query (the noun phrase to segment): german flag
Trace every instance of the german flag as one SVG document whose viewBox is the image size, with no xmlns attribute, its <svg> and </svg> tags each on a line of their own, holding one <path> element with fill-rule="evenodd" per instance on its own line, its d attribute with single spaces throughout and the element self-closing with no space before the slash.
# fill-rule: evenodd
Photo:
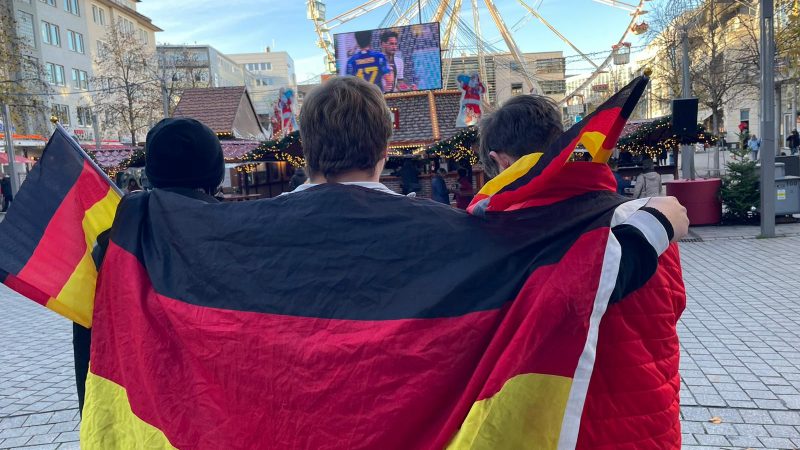
<svg viewBox="0 0 800 450">
<path fill-rule="evenodd" d="M 593 163 L 607 163 L 626 123 L 637 104 L 650 78 L 644 76 L 639 76 L 582 120 L 570 128 L 554 143 L 547 149 L 526 155 L 498 176 L 487 183 L 475 197 L 468 208 L 471 213 L 476 214 L 492 211 L 506 211 L 513 205 L 525 205 L 525 200 L 536 199 L 537 193 L 545 189 L 567 161 L 577 145 L 582 144 L 592 156 Z"/>
<path fill-rule="evenodd" d="M 100 232 L 110 229 L 116 209 L 121 197 L 110 182 L 65 130 L 58 126 L 45 148 L 41 158 L 28 175 L 0 227 L 0 281 L 27 297 L 86 327 L 91 327 L 97 271 L 91 254 Z"/>
<path fill-rule="evenodd" d="M 98 284 L 90 370 L 81 433 L 82 448 L 381 448 L 565 448 L 574 447 L 593 364 L 597 330 L 615 283 L 620 251 L 609 230 L 621 200 L 614 192 L 594 191 L 551 205 L 478 218 L 428 200 L 388 194 L 356 186 L 327 184 L 277 198 L 251 202 L 211 204 L 161 190 L 127 196 L 119 207 Z"/>
</svg>

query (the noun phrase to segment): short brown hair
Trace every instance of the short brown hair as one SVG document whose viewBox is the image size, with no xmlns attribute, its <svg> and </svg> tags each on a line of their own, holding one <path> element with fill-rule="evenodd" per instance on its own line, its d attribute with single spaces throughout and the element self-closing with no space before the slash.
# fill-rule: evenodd
<svg viewBox="0 0 800 450">
<path fill-rule="evenodd" d="M 365 170 L 374 169 L 386 151 L 392 132 L 392 122 L 388 107 L 380 90 L 376 85 L 354 77 L 334 77 L 315 88 L 307 95 L 300 113 L 300 133 L 307 166 L 311 173 L 322 174 L 327 178 L 353 170 Z"/>
<path fill-rule="evenodd" d="M 479 150 L 480 158 L 488 175 L 495 176 L 499 173 L 499 168 L 488 154 L 492 151 L 505 153 L 517 159 L 531 153 L 543 151 L 564 132 L 558 105 L 548 97 L 536 95 L 520 95 L 513 98 L 504 103 L 502 107 L 481 120 Z"/>
</svg>

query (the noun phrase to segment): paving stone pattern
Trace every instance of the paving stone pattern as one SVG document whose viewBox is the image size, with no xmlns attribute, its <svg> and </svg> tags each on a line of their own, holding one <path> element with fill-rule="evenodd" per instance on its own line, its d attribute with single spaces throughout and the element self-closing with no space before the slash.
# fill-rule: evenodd
<svg viewBox="0 0 800 450">
<path fill-rule="evenodd" d="M 685 449 L 748 448 L 800 449 L 800 239 L 797 225 L 778 226 L 778 233 L 789 237 L 773 239 L 754 239 L 758 229 L 754 227 L 741 227 L 738 234 L 728 228 L 701 228 L 692 230 L 705 241 L 681 244 L 688 305 L 679 326 L 682 350 L 681 369 L 682 378 L 681 395 L 684 445 Z M 723 420 L 718 425 L 710 422 L 714 416 Z"/>
<path fill-rule="evenodd" d="M 735 232 L 728 228 L 701 228 L 692 230 L 703 242 L 684 243 L 681 247 L 689 304 L 679 327 L 682 345 L 682 413 L 684 449 L 753 448 L 800 449 L 800 235 L 798 225 L 780 225 L 777 231 L 786 237 L 771 240 L 755 239 L 757 227 L 744 227 Z M 0 415 L 0 448 L 34 448 L 38 449 L 77 448 L 79 422 L 74 384 L 70 323 L 47 310 L 21 298 L 0 285 Z M 719 425 L 709 422 L 714 416 L 722 419 Z"/>
</svg>

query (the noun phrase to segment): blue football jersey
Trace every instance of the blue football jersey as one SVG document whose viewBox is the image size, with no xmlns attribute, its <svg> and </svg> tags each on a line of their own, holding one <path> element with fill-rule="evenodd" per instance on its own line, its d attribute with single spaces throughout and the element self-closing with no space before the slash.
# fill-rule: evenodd
<svg viewBox="0 0 800 450">
<path fill-rule="evenodd" d="M 371 50 L 361 50 L 348 59 L 346 71 L 347 75 L 355 76 L 377 85 L 383 92 L 383 86 L 382 82 L 383 76 L 391 72 L 392 70 L 388 63 L 387 59 L 383 53 Z"/>
</svg>

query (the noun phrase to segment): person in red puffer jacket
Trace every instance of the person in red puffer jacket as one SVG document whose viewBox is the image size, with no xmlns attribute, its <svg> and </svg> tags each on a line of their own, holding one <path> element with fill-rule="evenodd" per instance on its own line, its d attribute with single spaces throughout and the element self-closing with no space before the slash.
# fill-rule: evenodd
<svg viewBox="0 0 800 450">
<path fill-rule="evenodd" d="M 618 286 L 599 328 L 596 360 L 586 398 L 576 447 L 583 449 L 680 449 L 681 443 L 679 394 L 680 388 L 677 324 L 686 304 L 686 299 L 677 244 L 642 245 L 637 230 L 615 228 L 611 230 L 620 242 L 623 250 Z M 511 99 L 495 112 L 483 119 L 480 125 L 480 156 L 487 173 L 492 176 L 507 168 L 523 156 L 546 148 L 562 134 L 562 123 L 558 107 L 547 97 L 523 95 Z M 616 180 L 607 165 L 590 162 L 567 163 L 549 190 L 538 195 L 535 202 L 588 192 L 602 190 L 616 191 Z M 645 269 L 633 268 L 634 279 L 626 278 L 626 261 L 650 261 L 655 259 L 658 263 Z M 659 199 L 637 201 L 650 206 L 657 204 Z M 508 209 L 519 209 L 527 207 L 523 202 Z M 647 211 L 657 217 L 658 212 L 646 207 Z M 658 218 L 667 229 L 669 224 Z"/>
</svg>

